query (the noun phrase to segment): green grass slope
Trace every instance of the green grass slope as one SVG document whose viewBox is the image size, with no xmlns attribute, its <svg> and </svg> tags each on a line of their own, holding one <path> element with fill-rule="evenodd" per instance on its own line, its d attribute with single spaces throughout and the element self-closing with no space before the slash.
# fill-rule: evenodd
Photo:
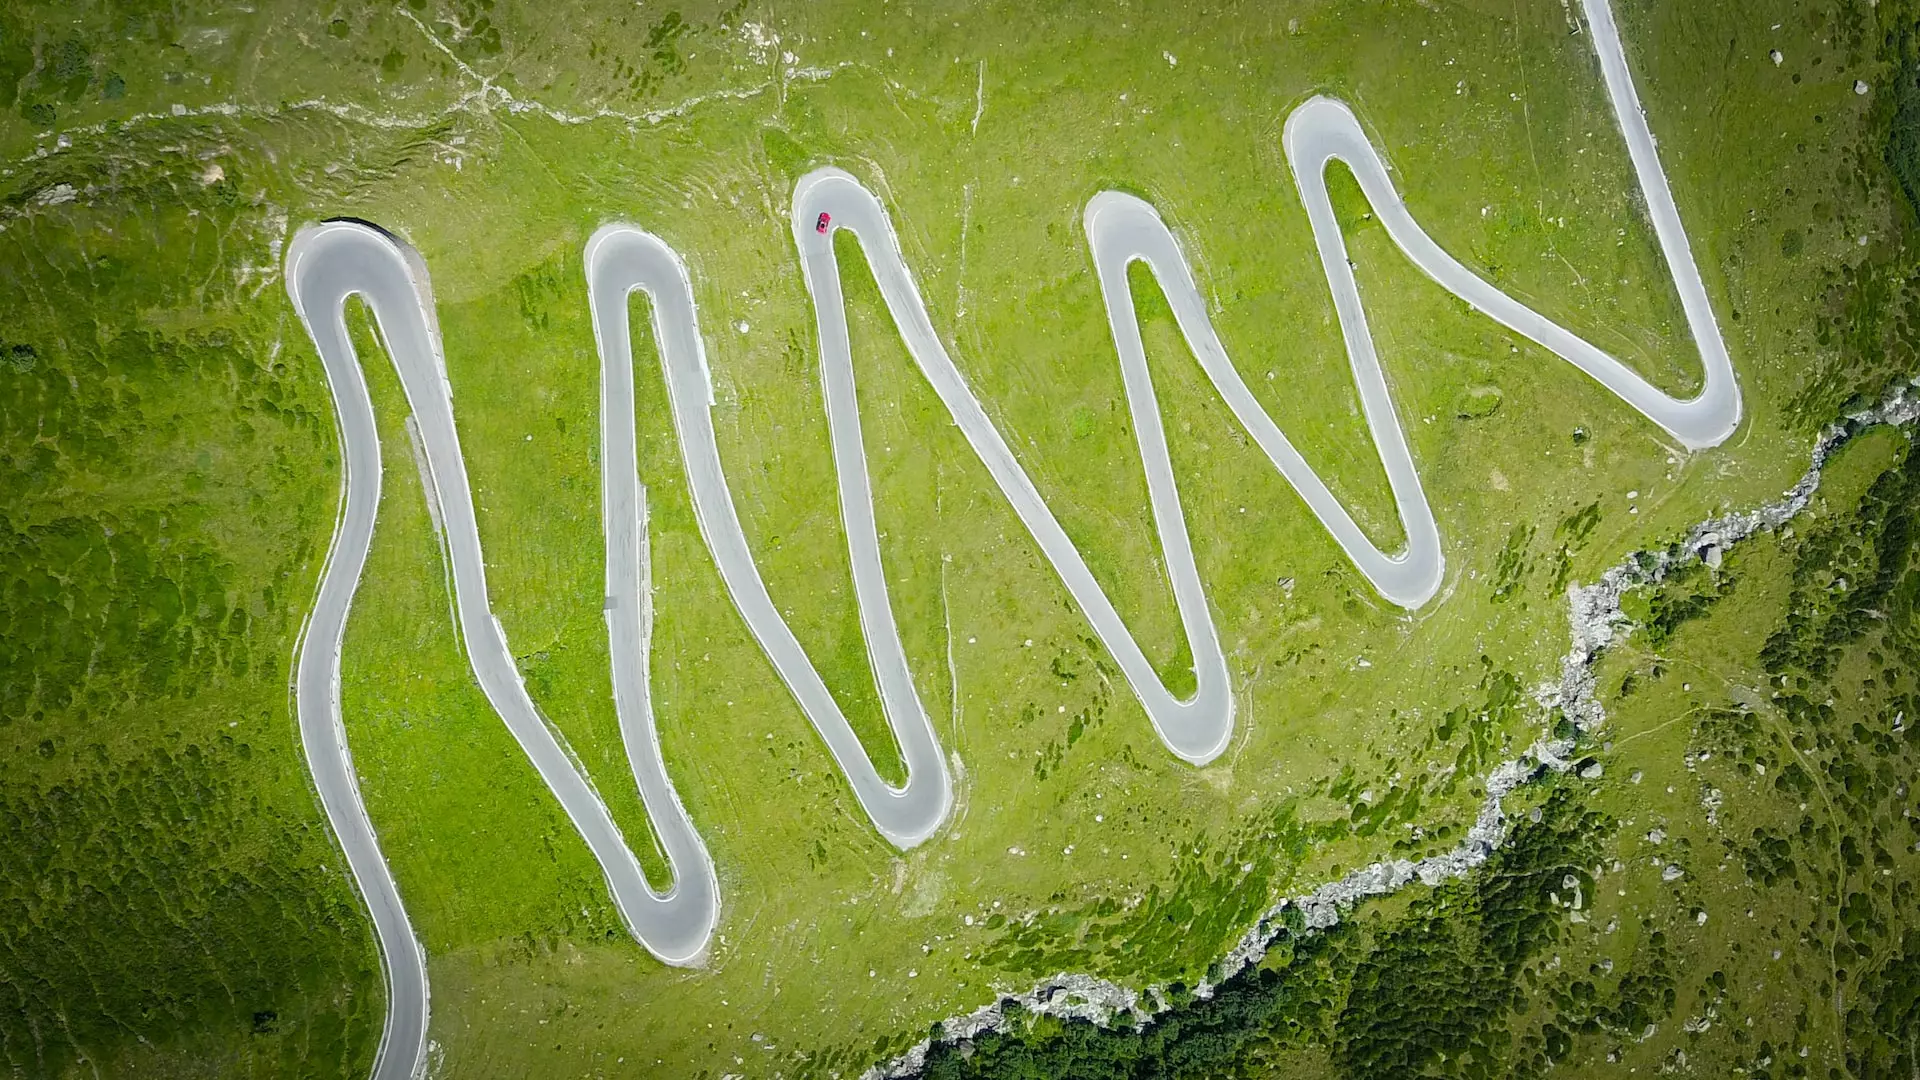
<svg viewBox="0 0 1920 1080">
<path fill-rule="evenodd" d="M 924 1077 L 1460 1076 L 1615 1075 L 1625 1071 L 1756 1077 L 1903 1076 L 1912 1072 L 1920 967 L 1912 916 L 1920 867 L 1920 824 L 1910 806 L 1920 740 L 1908 718 L 1920 714 L 1920 550 L 1920 461 L 1907 434 L 1875 429 L 1833 460 L 1819 501 L 1789 529 L 1735 545 L 1719 569 L 1701 567 L 1642 593 L 1642 612 L 1685 611 L 1678 619 L 1647 614 L 1601 663 L 1601 694 L 1612 721 L 1582 747 L 1603 765 L 1599 777 L 1552 776 L 1507 803 L 1516 825 L 1507 845 L 1467 878 L 1364 905 L 1333 931 L 1311 932 L 1295 922 L 1263 963 L 1224 983 L 1208 1001 L 1174 991 L 1175 1008 L 1142 1030 L 1018 1015 L 1007 1031 L 935 1048 Z"/>
<path fill-rule="evenodd" d="M 339 480 L 330 399 L 278 275 L 290 230 L 335 214 L 375 220 L 417 245 L 430 266 L 496 606 L 530 689 L 659 874 L 611 707 L 601 606 L 597 369 L 579 254 L 594 227 L 626 219 L 666 237 L 689 263 L 714 373 L 722 456 L 768 585 L 884 768 L 897 769 L 857 633 L 804 292 L 784 213 L 796 176 L 832 162 L 882 194 L 942 338 L 1158 666 L 1177 684 L 1184 657 L 1078 214 L 1106 187 L 1148 197 L 1181 235 L 1226 346 L 1263 402 L 1379 542 L 1399 533 L 1278 141 L 1289 108 L 1321 91 L 1353 102 L 1424 227 L 1465 262 L 1678 393 L 1698 374 L 1586 41 L 1561 5 L 1311 3 L 1205 7 L 868 4 L 565 7 L 412 0 L 197 10 L 165 4 L 10 5 L 0 11 L 0 469 L 0 742 L 7 830 L 0 848 L 0 1055 L 25 1075 L 360 1075 L 373 1054 L 382 1006 L 373 944 L 307 781 L 287 691 L 288 663 L 332 525 Z M 368 806 L 429 956 L 437 1075 L 850 1076 L 923 1036 L 931 1023 L 1063 970 L 1190 986 L 1268 903 L 1381 857 L 1444 851 L 1473 819 L 1486 769 L 1530 743 L 1544 720 L 1526 690 L 1558 671 L 1566 587 L 1720 509 L 1768 499 L 1798 475 L 1813 431 L 1914 364 L 1912 231 L 1913 13 L 1904 6 L 1631 4 L 1617 12 L 1668 172 L 1746 390 L 1749 422 L 1725 448 L 1690 456 L 1556 359 L 1475 317 L 1405 263 L 1341 176 L 1333 184 L 1381 352 L 1447 545 L 1446 599 L 1410 617 L 1375 598 L 1214 397 L 1147 281 L 1135 287 L 1198 560 L 1238 689 L 1240 725 L 1228 754 L 1197 771 L 1166 754 L 1088 628 L 915 372 L 853 251 L 842 252 L 884 557 L 916 684 L 958 764 L 953 824 L 905 856 L 878 838 L 733 610 L 696 530 L 648 342 L 639 342 L 641 472 L 653 505 L 654 695 L 669 772 L 713 852 L 727 906 L 706 968 L 665 969 L 624 934 L 594 863 L 473 685 L 459 651 L 394 378 L 361 328 L 386 451 L 382 518 L 346 638 L 345 717 Z M 1623 1054 L 1674 1049 L 1695 932 L 1636 863 L 1616 968 L 1645 976 L 1562 1009 L 1535 987 L 1566 912 L 1496 873 L 1412 897 L 1272 961 L 1230 1047 L 1195 1057 L 1195 1071 L 1366 1075 L 1408 1054 L 1408 996 L 1515 987 L 1435 1014 L 1428 1070 L 1591 1056 L 1644 1013 L 1667 1034 Z M 1552 791 L 1502 864 L 1529 882 L 1643 836 L 1625 774 L 1674 765 L 1681 724 L 1622 747 L 1602 786 Z M 1871 956 L 1843 963 L 1830 930 L 1826 982 L 1884 989 L 1809 998 L 1806 1024 L 1832 1053 L 1872 1054 L 1873 1003 L 1901 1001 L 1894 875 L 1845 877 L 1821 917 L 1877 930 Z M 1741 584 L 1650 649 L 1733 648 L 1714 620 L 1740 602 L 1773 626 L 1792 576 L 1741 571 Z M 1657 693 L 1644 673 L 1618 707 L 1623 729 Z"/>
</svg>

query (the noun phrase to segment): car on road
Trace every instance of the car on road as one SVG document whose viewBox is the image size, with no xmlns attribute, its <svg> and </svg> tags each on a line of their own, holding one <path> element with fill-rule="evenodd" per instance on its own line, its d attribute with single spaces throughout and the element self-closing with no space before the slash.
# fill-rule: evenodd
<svg viewBox="0 0 1920 1080">
<path fill-rule="evenodd" d="M 831 222 L 830 214 L 827 212 L 823 212 L 818 215 L 816 223 L 816 232 L 823 234 L 827 233 Z"/>
</svg>

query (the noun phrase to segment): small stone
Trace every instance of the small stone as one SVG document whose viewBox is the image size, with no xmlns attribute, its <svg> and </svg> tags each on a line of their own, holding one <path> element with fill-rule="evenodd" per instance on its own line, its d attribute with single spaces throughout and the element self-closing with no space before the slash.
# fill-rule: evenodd
<svg viewBox="0 0 1920 1080">
<path fill-rule="evenodd" d="M 1768 54 L 1775 66 L 1781 65 L 1784 60 L 1783 54 L 1777 49 L 1772 49 Z"/>
<path fill-rule="evenodd" d="M 1853 88 L 1856 95 L 1864 96 L 1869 93 L 1870 88 L 1869 84 L 1863 80 L 1856 80 Z"/>
</svg>

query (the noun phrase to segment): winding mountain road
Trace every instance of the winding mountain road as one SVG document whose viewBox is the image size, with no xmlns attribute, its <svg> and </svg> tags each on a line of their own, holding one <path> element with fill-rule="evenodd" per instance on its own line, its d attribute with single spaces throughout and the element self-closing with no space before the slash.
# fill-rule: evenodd
<svg viewBox="0 0 1920 1080">
<path fill-rule="evenodd" d="M 488 598 L 484 562 L 426 267 L 406 243 L 366 222 L 332 221 L 300 230 L 287 252 L 287 290 L 324 364 L 336 406 L 345 464 L 341 515 L 300 649 L 295 691 L 304 747 L 323 805 L 372 914 L 389 988 L 389 1013 L 373 1075 L 378 1080 L 412 1077 L 424 1068 L 428 994 L 423 952 L 411 928 L 359 793 L 340 710 L 340 655 L 348 609 L 364 568 L 379 500 L 382 457 L 371 400 L 346 327 L 345 304 L 353 294 L 366 299 L 418 427 L 450 566 L 459 633 L 478 683 L 603 868 L 615 903 L 633 936 L 664 963 L 699 964 L 717 922 L 720 896 L 711 858 L 673 788 L 660 749 L 648 690 L 651 618 L 646 492 L 638 481 L 629 295 L 648 295 L 672 414 L 700 529 L 739 612 L 840 767 L 876 830 L 901 849 L 926 841 L 945 821 L 953 798 L 945 758 L 914 684 L 890 605 L 879 545 L 833 232 L 847 229 L 859 242 L 908 351 L 1127 679 L 1163 743 L 1183 760 L 1203 765 L 1225 749 L 1235 721 L 1229 673 L 1195 562 L 1126 274 L 1136 260 L 1153 272 L 1195 357 L 1232 412 L 1372 586 L 1395 605 L 1417 608 L 1438 593 L 1445 571 L 1439 533 L 1379 362 L 1324 178 L 1329 162 L 1345 163 L 1396 245 L 1434 281 L 1491 318 L 1564 358 L 1691 449 L 1718 445 L 1739 424 L 1740 390 L 1635 92 L 1607 0 L 1582 0 L 1611 101 L 1705 371 L 1701 393 L 1688 401 L 1671 398 L 1608 354 L 1498 290 L 1432 242 L 1406 209 L 1381 159 L 1346 104 L 1316 96 L 1289 114 L 1282 139 L 1328 282 L 1366 419 L 1408 540 L 1404 551 L 1387 555 L 1371 542 L 1260 405 L 1228 357 L 1174 235 L 1150 204 L 1114 191 L 1097 195 L 1082 220 L 1107 309 L 1147 478 L 1152 513 L 1198 682 L 1193 697 L 1177 699 L 1164 684 L 935 332 L 882 203 L 852 175 L 828 167 L 803 176 L 792 195 L 792 232 L 816 315 L 823 390 L 860 620 L 886 717 L 905 759 L 908 780 L 898 789 L 884 782 L 767 590 L 729 491 L 711 416 L 713 394 L 690 280 L 679 254 L 643 229 L 615 223 L 594 234 L 583 259 L 602 370 L 603 521 L 607 558 L 606 604 L 615 704 L 632 771 L 675 878 L 668 892 L 654 891 L 598 793 L 528 695 Z M 832 215 L 828 233 L 813 228 L 820 213 Z"/>
</svg>

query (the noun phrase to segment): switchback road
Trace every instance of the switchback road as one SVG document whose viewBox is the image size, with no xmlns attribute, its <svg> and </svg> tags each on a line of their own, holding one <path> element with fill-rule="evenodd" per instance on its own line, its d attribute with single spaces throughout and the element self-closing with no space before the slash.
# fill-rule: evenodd
<svg viewBox="0 0 1920 1080">
<path fill-rule="evenodd" d="M 909 353 L 1116 662 L 1164 744 L 1184 760 L 1203 765 L 1225 749 L 1235 721 L 1229 673 L 1194 557 L 1126 276 L 1130 263 L 1143 262 L 1158 279 L 1191 350 L 1231 411 L 1375 590 L 1403 608 L 1424 605 L 1443 585 L 1442 542 L 1382 371 L 1324 178 L 1329 162 L 1345 163 L 1395 244 L 1430 278 L 1482 313 L 1567 360 L 1689 448 L 1716 446 L 1735 430 L 1742 410 L 1738 385 L 1634 88 L 1607 0 L 1583 0 L 1589 31 L 1661 250 L 1673 275 L 1704 370 L 1701 393 L 1684 401 L 1667 395 L 1602 350 L 1503 293 L 1445 252 L 1409 214 L 1380 157 L 1346 104 L 1316 96 L 1289 114 L 1282 139 L 1335 306 L 1371 438 L 1384 466 L 1408 543 L 1390 555 L 1369 540 L 1255 399 L 1215 333 L 1185 255 L 1154 207 L 1110 191 L 1091 199 L 1082 218 L 1126 386 L 1155 522 L 1198 684 L 1192 697 L 1176 699 L 1158 675 L 935 331 L 882 203 L 851 174 L 825 167 L 800 178 L 792 198 L 792 233 L 816 315 L 822 383 L 860 619 L 885 714 L 908 768 L 903 787 L 885 783 L 765 587 L 729 491 L 711 416 L 712 390 L 691 282 L 679 254 L 644 229 L 615 223 L 597 231 L 585 250 L 585 271 L 602 368 L 603 517 L 614 699 L 633 774 L 674 876 L 670 890 L 656 893 L 582 768 L 529 698 L 488 598 L 485 567 L 426 267 L 406 243 L 367 223 L 336 220 L 301 230 L 287 252 L 287 290 L 321 357 L 335 400 L 344 459 L 342 512 L 300 650 L 295 689 L 304 747 L 324 807 L 372 914 L 389 984 L 389 1015 L 374 1073 L 376 1080 L 407 1078 L 423 1068 L 429 995 L 423 958 L 360 797 L 340 711 L 340 655 L 348 609 L 365 565 L 379 500 L 381 453 L 371 400 L 345 324 L 345 301 L 356 294 L 368 303 L 417 425 L 448 558 L 460 636 L 478 683 L 603 868 L 615 903 L 636 939 L 667 964 L 699 963 L 718 919 L 719 893 L 711 858 L 665 772 L 646 680 L 651 622 L 645 492 L 638 480 L 628 296 L 648 295 L 676 431 L 700 528 L 739 612 L 840 767 L 877 831 L 902 849 L 927 840 L 945 820 L 953 798 L 945 758 L 917 693 L 889 602 L 875 520 L 833 232 L 849 230 L 860 244 Z"/>
</svg>

